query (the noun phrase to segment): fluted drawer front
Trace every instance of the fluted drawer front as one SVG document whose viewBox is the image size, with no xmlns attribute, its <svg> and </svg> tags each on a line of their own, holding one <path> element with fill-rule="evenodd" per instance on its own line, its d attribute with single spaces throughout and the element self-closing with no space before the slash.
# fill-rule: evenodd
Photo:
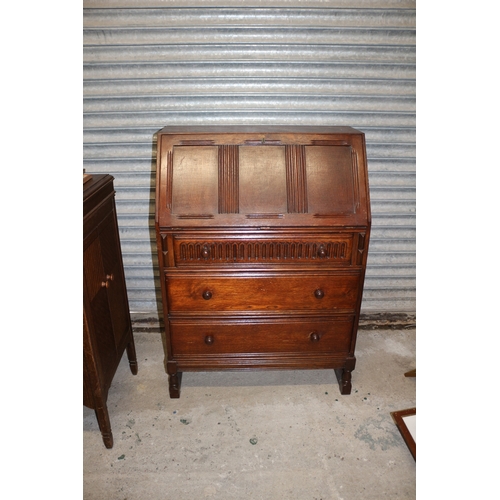
<svg viewBox="0 0 500 500">
<path fill-rule="evenodd" d="M 353 235 L 348 234 L 336 237 L 314 238 L 308 237 L 289 239 L 253 238 L 240 239 L 236 238 L 222 238 L 192 239 L 174 236 L 174 253 L 176 266 L 197 266 L 258 263 L 273 264 L 307 264 L 325 262 L 331 265 L 349 265 L 351 261 Z"/>
<path fill-rule="evenodd" d="M 169 310 L 171 314 L 178 312 L 251 311 L 274 311 L 297 310 L 328 311 L 354 310 L 358 299 L 360 275 L 356 273 L 344 274 L 327 273 L 314 275 L 296 273 L 292 276 L 260 273 L 247 273 L 243 276 L 213 277 L 208 275 L 174 276 L 167 277 L 167 287 Z"/>
<path fill-rule="evenodd" d="M 344 320 L 324 321 L 314 321 L 297 319 L 293 321 L 278 321 L 266 320 L 247 322 L 241 321 L 191 320 L 171 320 L 170 329 L 172 352 L 173 356 L 179 356 L 196 354 L 265 353 L 278 352 L 282 353 L 295 352 L 328 353 L 349 353 L 353 321 L 351 317 Z"/>
</svg>

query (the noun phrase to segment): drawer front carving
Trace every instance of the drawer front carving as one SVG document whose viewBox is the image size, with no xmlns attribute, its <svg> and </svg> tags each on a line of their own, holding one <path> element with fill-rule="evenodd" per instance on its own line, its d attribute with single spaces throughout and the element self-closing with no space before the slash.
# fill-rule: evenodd
<svg viewBox="0 0 500 500">
<path fill-rule="evenodd" d="M 205 275 L 181 276 L 167 277 L 167 290 L 170 313 L 181 312 L 250 311 L 270 311 L 303 310 L 320 311 L 353 310 L 357 303 L 360 274 L 321 274 L 313 276 L 306 274 L 295 273 L 293 276 L 269 275 L 262 273 L 235 277 L 213 277 Z"/>
<path fill-rule="evenodd" d="M 328 353 L 349 353 L 353 323 L 352 318 L 344 320 L 324 321 L 318 320 L 274 321 L 268 320 L 254 321 L 245 323 L 236 321 L 206 321 L 172 320 L 170 323 L 171 329 L 172 356 L 207 354 L 256 353 L 291 352 Z"/>
<path fill-rule="evenodd" d="M 261 263 L 268 264 L 291 264 L 295 265 L 325 262 L 331 265 L 350 265 L 352 250 L 352 234 L 337 238 L 311 239 L 306 238 L 285 240 L 271 239 L 219 239 L 193 240 L 174 237 L 174 253 L 176 266 L 196 266 Z"/>
</svg>

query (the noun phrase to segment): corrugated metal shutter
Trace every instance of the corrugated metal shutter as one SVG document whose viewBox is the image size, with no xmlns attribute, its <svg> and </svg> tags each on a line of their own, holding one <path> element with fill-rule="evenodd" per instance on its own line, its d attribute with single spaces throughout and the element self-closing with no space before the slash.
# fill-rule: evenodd
<svg viewBox="0 0 500 500">
<path fill-rule="evenodd" d="M 292 1 L 258 2 L 213 2 L 109 0 L 84 2 L 84 167 L 88 172 L 112 174 L 115 178 L 117 209 L 131 311 L 134 321 L 158 318 L 160 296 L 154 230 L 154 201 L 156 132 L 165 125 L 212 124 L 276 124 L 349 125 L 366 132 L 373 219 L 372 233 L 362 313 L 415 313 L 415 2 L 402 0 L 334 1 Z"/>
</svg>

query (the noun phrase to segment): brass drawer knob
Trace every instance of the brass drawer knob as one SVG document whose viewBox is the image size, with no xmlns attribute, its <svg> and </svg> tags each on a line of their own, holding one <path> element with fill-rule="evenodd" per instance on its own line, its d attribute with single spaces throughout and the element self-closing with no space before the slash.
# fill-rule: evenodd
<svg viewBox="0 0 500 500">
<path fill-rule="evenodd" d="M 309 337 L 310 337 L 311 342 L 318 342 L 320 340 L 320 336 L 318 332 L 314 331 L 315 332 L 310 333 Z"/>
<path fill-rule="evenodd" d="M 317 299 L 322 299 L 324 296 L 324 291 L 320 289 L 316 289 L 318 290 L 315 290 L 314 294 Z"/>
<path fill-rule="evenodd" d="M 204 340 L 205 344 L 210 346 L 211 345 L 214 343 L 214 337 L 211 335 L 207 335 Z"/>
<path fill-rule="evenodd" d="M 206 245 L 204 245 L 201 251 L 201 254 L 202 258 L 207 259 L 210 257 L 210 250 L 208 246 Z"/>
<path fill-rule="evenodd" d="M 203 299 L 208 300 L 212 298 L 212 292 L 209 290 L 205 290 L 202 294 Z"/>
</svg>

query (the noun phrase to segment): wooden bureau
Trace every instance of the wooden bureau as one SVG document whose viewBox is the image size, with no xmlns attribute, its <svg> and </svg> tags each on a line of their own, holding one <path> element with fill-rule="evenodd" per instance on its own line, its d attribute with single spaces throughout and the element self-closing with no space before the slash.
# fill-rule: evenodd
<svg viewBox="0 0 500 500">
<path fill-rule="evenodd" d="M 355 345 L 365 272 L 371 222 L 364 133 L 348 127 L 244 127 L 220 128 L 166 127 L 158 133 L 156 200 L 156 229 L 165 329 L 165 367 L 169 377 L 170 398 L 179 397 L 182 371 L 250 369 L 335 369 L 342 394 L 351 393 L 351 373 L 355 366 Z"/>
<path fill-rule="evenodd" d="M 83 402 L 85 406 L 94 409 L 105 446 L 110 449 L 113 445 L 113 436 L 106 402 L 109 389 L 119 363 L 126 348 L 131 371 L 137 375 L 137 361 L 131 323 L 118 230 L 112 176 L 101 174 L 91 174 L 91 180 L 84 183 L 83 192 L 83 386 Z"/>
</svg>

